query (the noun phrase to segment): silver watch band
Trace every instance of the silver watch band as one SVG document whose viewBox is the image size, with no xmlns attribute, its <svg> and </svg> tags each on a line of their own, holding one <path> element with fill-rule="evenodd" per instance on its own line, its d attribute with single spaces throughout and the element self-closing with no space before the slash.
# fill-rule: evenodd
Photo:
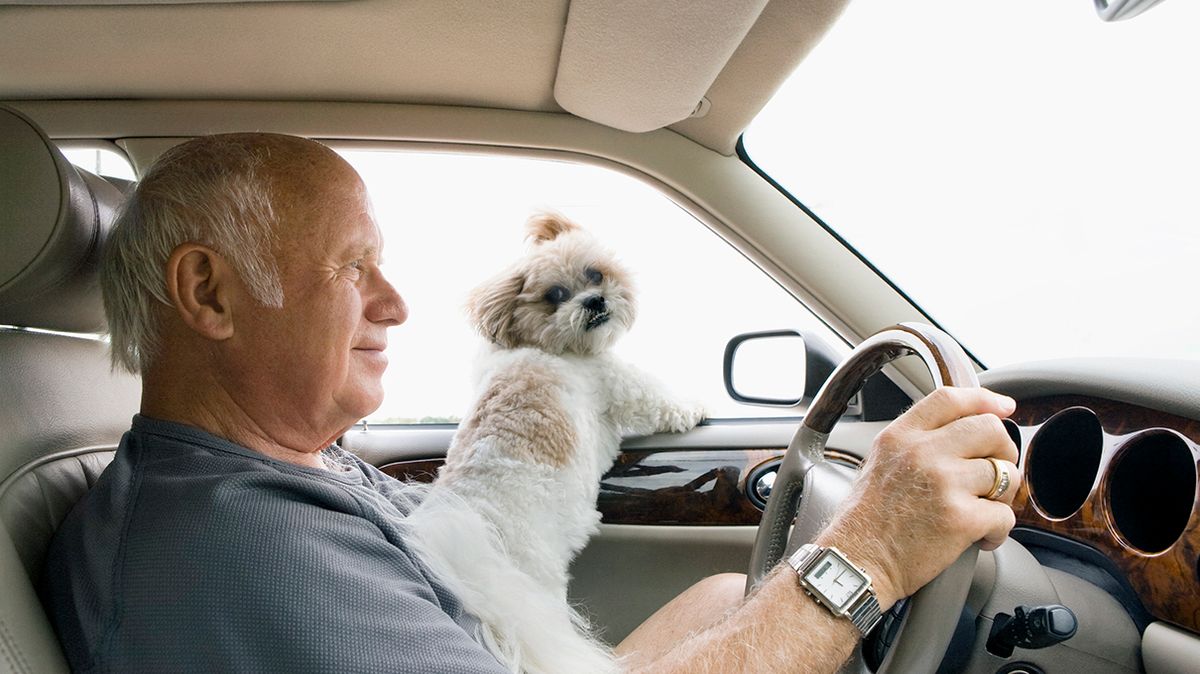
<svg viewBox="0 0 1200 674">
<path fill-rule="evenodd" d="M 788 562 L 797 573 L 800 573 L 810 565 L 826 548 L 810 543 L 803 545 L 799 548 L 789 557 Z"/>
<path fill-rule="evenodd" d="M 846 616 L 865 637 L 882 619 L 882 612 L 868 574 L 852 562 L 839 550 L 832 548 L 835 553 L 847 562 L 854 566 L 868 578 L 868 586 L 860 598 L 853 604 L 845 609 L 845 614 L 838 614 L 832 609 L 826 608 L 839 617 Z M 802 587 L 809 593 L 804 581 L 804 575 L 810 565 L 823 553 L 829 549 L 818 545 L 809 543 L 801 546 L 788 559 L 788 563 L 797 572 Z"/>
<path fill-rule="evenodd" d="M 849 618 L 860 631 L 864 637 L 875 627 L 882 618 L 881 608 L 872 589 L 866 593 L 856 606 L 852 608 Z"/>
</svg>

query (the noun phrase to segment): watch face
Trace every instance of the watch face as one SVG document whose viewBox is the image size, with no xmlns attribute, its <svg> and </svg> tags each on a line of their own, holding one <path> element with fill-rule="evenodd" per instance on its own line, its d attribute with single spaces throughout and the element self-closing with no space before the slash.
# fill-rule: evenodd
<svg viewBox="0 0 1200 674">
<path fill-rule="evenodd" d="M 848 604 L 866 584 L 866 580 L 860 572 L 847 564 L 835 554 L 826 552 L 804 577 L 811 588 L 823 594 L 828 602 L 839 610 L 845 609 Z"/>
</svg>

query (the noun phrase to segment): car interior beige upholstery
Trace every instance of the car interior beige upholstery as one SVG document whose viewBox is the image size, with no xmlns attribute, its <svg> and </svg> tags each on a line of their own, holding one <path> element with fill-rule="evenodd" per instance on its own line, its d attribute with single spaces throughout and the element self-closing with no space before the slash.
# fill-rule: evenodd
<svg viewBox="0 0 1200 674">
<path fill-rule="evenodd" d="M 572 0 L 570 7 L 555 84 L 555 99 L 567 112 L 633 133 L 661 128 L 691 116 L 702 98 L 758 18 L 767 0 L 685 0 L 681 2 L 627 2 L 625 12 L 613 12 L 611 0 Z"/>
<path fill-rule="evenodd" d="M 576 12 L 570 0 L 531 0 L 510 3 L 371 0 L 349 2 L 267 3 L 261 2 L 205 5 L 203 12 L 188 4 L 39 6 L 1 4 L 7 39 L 0 42 L 0 100 L 148 99 L 390 102 L 562 113 L 564 107 L 554 95 L 557 81 L 574 97 L 586 97 L 605 110 L 579 108 L 578 115 L 627 129 L 651 130 L 685 117 L 705 99 L 710 104 L 704 117 L 684 119 L 669 128 L 725 156 L 733 153 L 738 136 L 795 65 L 822 39 L 849 0 L 772 0 L 759 12 L 747 8 L 764 1 L 704 2 L 703 7 L 742 6 L 743 19 L 708 31 L 712 38 L 694 43 L 682 17 L 697 13 L 698 3 L 601 2 L 611 23 L 627 29 L 642 24 L 647 7 L 661 4 L 667 32 L 651 30 L 622 35 L 625 55 L 659 54 L 668 43 L 688 49 L 667 68 L 638 58 L 613 60 L 590 51 L 567 53 L 576 44 L 586 45 L 607 35 L 569 27 L 568 14 Z M 604 68 L 579 79 L 570 63 L 591 63 Z M 644 108 L 635 97 L 647 92 L 662 100 Z M 588 39 L 565 41 L 568 30 Z M 38 48 L 53 38 L 54 50 Z M 680 36 L 673 42 L 663 43 L 672 32 Z M 608 85 L 615 80 L 624 82 L 620 90 Z M 370 48 L 345 49 L 347 43 Z"/>
<path fill-rule="evenodd" d="M 0 568 L 5 590 L 0 593 L 0 672 L 47 672 L 67 669 L 56 638 L 36 597 L 35 585 L 50 538 L 64 516 L 101 473 L 138 405 L 140 384 L 136 377 L 111 372 L 106 345 L 94 335 L 104 328 L 98 284 L 98 252 L 122 197 L 120 190 L 97 177 L 74 168 L 30 119 L 0 106 L 0 142 L 5 160 L 0 166 L 0 248 L 6 252 L 0 263 L 0 368 L 5 386 L 0 387 Z"/>
</svg>

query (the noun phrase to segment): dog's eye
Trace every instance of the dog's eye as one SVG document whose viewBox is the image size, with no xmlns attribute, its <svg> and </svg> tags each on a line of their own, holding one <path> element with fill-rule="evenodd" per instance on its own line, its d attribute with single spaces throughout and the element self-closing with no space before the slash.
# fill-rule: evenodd
<svg viewBox="0 0 1200 674">
<path fill-rule="evenodd" d="M 585 270 L 584 275 L 589 283 L 599 285 L 603 280 L 603 274 L 598 270 L 590 267 Z"/>
<path fill-rule="evenodd" d="M 570 294 L 569 290 L 565 287 L 560 285 L 555 285 L 548 290 L 544 295 L 544 299 L 552 305 L 558 306 L 569 298 Z"/>
</svg>

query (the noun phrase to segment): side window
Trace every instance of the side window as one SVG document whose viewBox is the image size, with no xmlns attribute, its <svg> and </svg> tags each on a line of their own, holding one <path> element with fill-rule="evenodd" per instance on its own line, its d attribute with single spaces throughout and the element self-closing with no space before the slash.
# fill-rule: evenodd
<svg viewBox="0 0 1200 674">
<path fill-rule="evenodd" d="M 91 146 L 75 146 L 64 144 L 60 148 L 67 160 L 76 166 L 97 175 L 131 181 L 137 180 L 134 171 L 127 158 L 121 154 L 111 149 Z"/>
<path fill-rule="evenodd" d="M 358 169 L 367 185 L 384 238 L 384 270 L 411 307 L 407 324 L 391 331 L 385 403 L 367 420 L 374 423 L 455 423 L 465 411 L 472 393 L 471 365 L 482 342 L 467 322 L 464 306 L 469 291 L 516 260 L 524 251 L 524 222 L 534 211 L 557 210 L 590 230 L 619 257 L 635 276 L 639 306 L 637 322 L 614 348 L 623 358 L 650 371 L 680 395 L 701 401 L 714 419 L 794 415 L 795 411 L 742 405 L 729 398 L 722 382 L 722 354 L 728 339 L 742 332 L 782 328 L 814 331 L 837 349 L 843 343 L 796 300 L 738 252 L 666 196 L 634 178 L 602 168 L 565 162 L 513 157 L 343 149 L 342 154 Z"/>
</svg>

